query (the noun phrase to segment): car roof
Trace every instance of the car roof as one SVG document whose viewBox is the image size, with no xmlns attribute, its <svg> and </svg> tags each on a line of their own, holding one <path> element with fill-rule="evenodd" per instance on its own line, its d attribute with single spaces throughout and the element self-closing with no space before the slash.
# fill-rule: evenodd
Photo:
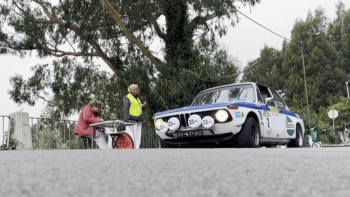
<svg viewBox="0 0 350 197">
<path fill-rule="evenodd" d="M 224 85 L 211 88 L 206 89 L 200 92 L 199 93 L 212 90 L 226 87 L 234 85 L 255 85 L 253 84 L 260 86 L 262 86 L 267 88 L 269 87 L 258 83 L 252 82 L 243 82 L 241 83 L 236 83 L 228 84 Z"/>
</svg>

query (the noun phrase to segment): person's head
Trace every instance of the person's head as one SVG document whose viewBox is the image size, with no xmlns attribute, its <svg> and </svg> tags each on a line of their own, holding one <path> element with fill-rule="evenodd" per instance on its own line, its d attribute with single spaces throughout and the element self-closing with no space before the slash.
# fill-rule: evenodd
<svg viewBox="0 0 350 197">
<path fill-rule="evenodd" d="M 101 107 L 102 103 L 102 102 L 96 99 L 92 99 L 88 104 L 93 108 L 91 109 L 95 112 L 98 112 Z"/>
<path fill-rule="evenodd" d="M 139 94 L 139 88 L 137 84 L 131 84 L 128 88 L 128 92 L 134 95 L 135 96 Z"/>
</svg>

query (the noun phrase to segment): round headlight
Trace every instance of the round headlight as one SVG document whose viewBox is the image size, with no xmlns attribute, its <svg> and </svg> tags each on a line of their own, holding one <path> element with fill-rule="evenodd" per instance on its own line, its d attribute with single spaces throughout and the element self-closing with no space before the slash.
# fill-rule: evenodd
<svg viewBox="0 0 350 197">
<path fill-rule="evenodd" d="M 176 131 L 180 126 L 180 122 L 178 118 L 174 117 L 173 117 L 169 119 L 168 122 L 168 126 L 169 130 L 174 131 Z"/>
<path fill-rule="evenodd" d="M 221 122 L 225 122 L 228 118 L 228 114 L 226 110 L 218 110 L 215 115 L 217 121 Z"/>
<path fill-rule="evenodd" d="M 161 122 L 160 125 L 160 131 L 164 133 L 168 131 L 168 124 L 165 122 Z"/>
<path fill-rule="evenodd" d="M 194 114 L 190 116 L 188 120 L 188 123 L 189 127 L 193 128 L 197 128 L 201 126 L 201 117 L 199 115 L 195 114 Z"/>
<path fill-rule="evenodd" d="M 158 129 L 159 131 L 160 127 L 160 125 L 163 121 L 164 122 L 161 118 L 155 120 L 155 125 L 156 129 Z"/>
<path fill-rule="evenodd" d="M 214 119 L 213 118 L 209 116 L 205 116 L 202 120 L 202 123 L 203 127 L 207 128 L 211 128 L 214 124 Z"/>
</svg>

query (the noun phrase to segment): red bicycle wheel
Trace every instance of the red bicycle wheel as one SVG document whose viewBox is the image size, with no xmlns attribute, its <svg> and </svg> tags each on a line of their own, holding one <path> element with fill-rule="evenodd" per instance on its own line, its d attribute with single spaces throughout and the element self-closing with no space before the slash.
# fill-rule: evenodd
<svg viewBox="0 0 350 197">
<path fill-rule="evenodd" d="M 114 139 L 113 139 L 116 144 L 116 147 L 113 148 L 118 149 L 134 149 L 134 144 L 133 140 L 129 134 L 125 133 L 120 135 L 114 136 Z"/>
</svg>

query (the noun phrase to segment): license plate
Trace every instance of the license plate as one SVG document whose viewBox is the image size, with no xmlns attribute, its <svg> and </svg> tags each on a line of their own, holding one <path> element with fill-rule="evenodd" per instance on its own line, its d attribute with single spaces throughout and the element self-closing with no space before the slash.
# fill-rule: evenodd
<svg viewBox="0 0 350 197">
<path fill-rule="evenodd" d="M 203 131 L 201 130 L 197 130 L 195 131 L 183 131 L 174 133 L 173 136 L 174 138 L 178 138 L 189 137 L 201 136 L 203 135 Z"/>
</svg>

